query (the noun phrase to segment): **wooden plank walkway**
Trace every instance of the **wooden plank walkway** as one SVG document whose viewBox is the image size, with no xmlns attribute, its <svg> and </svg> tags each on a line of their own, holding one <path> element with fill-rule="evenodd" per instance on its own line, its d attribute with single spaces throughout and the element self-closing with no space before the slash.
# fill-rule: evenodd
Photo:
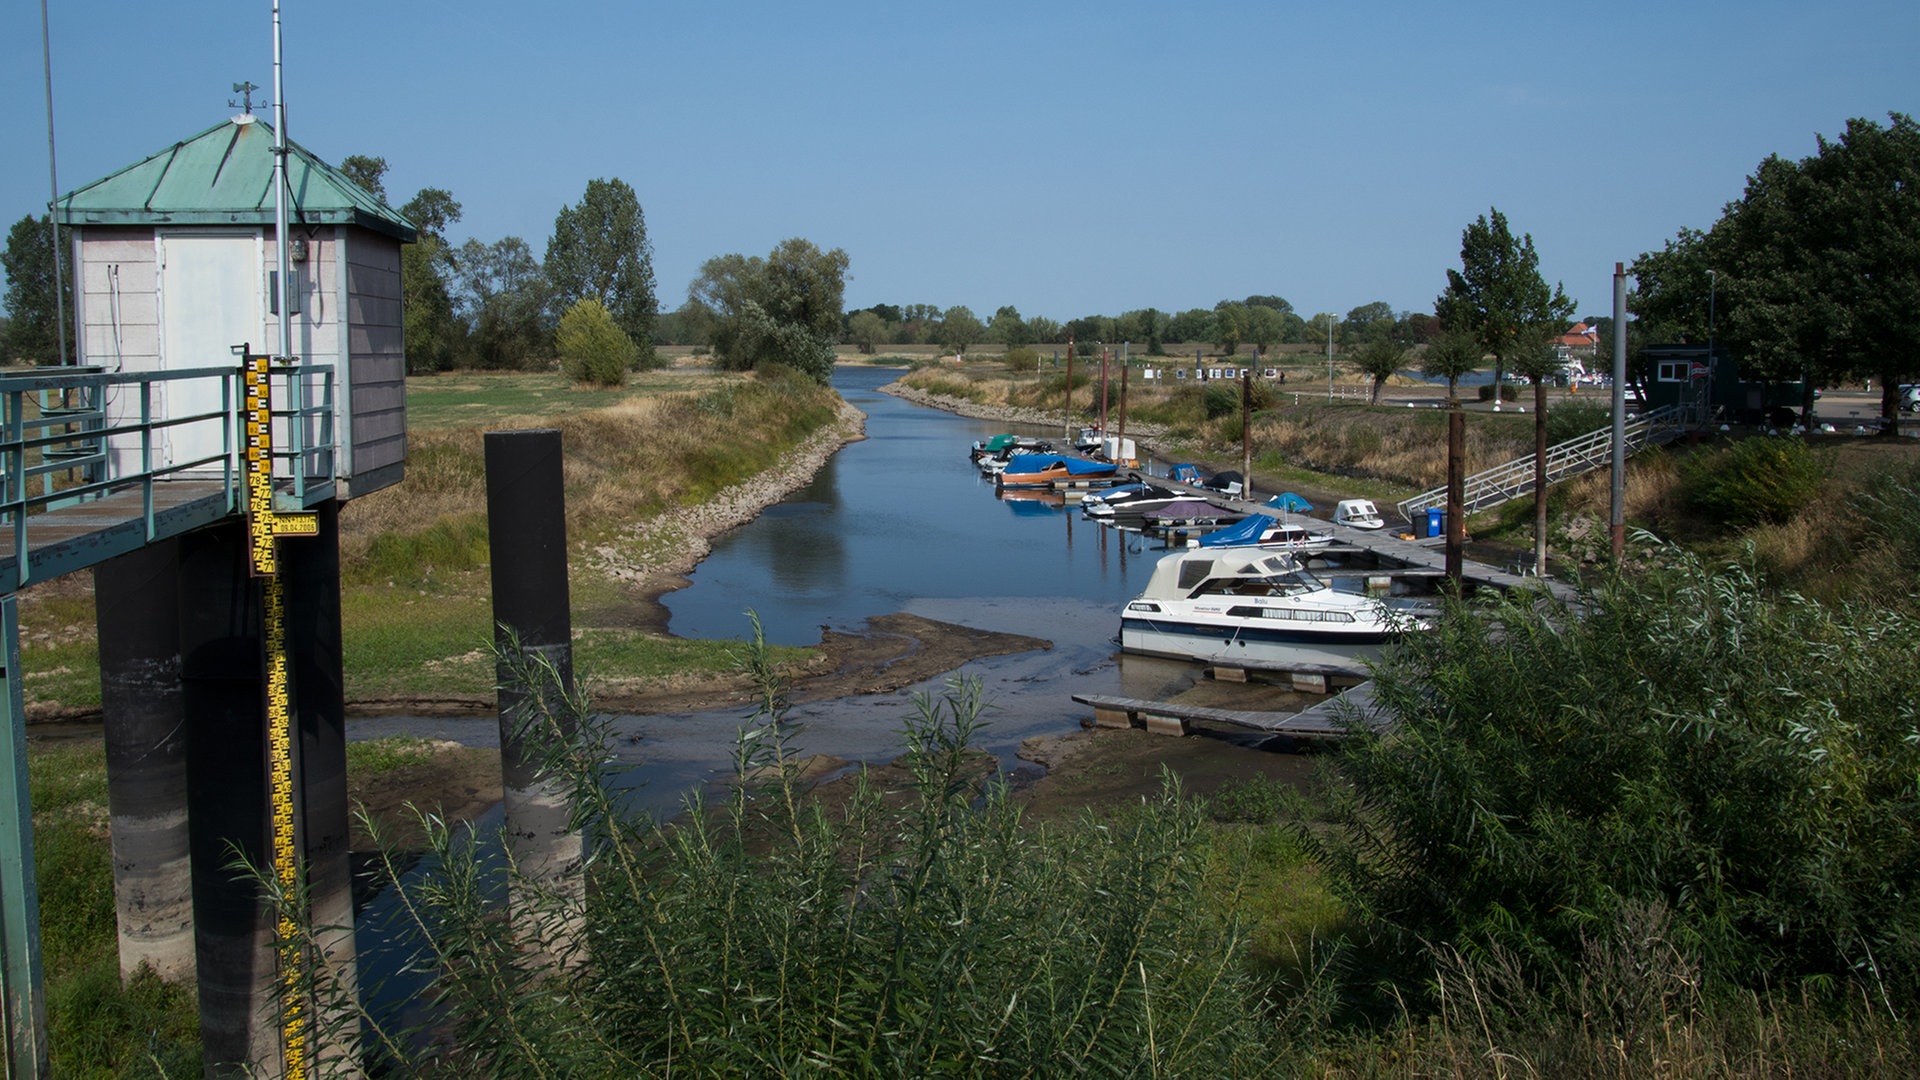
<svg viewBox="0 0 1920 1080">
<path fill-rule="evenodd" d="M 0 592 L 15 592 L 20 586 L 84 569 L 153 541 L 173 537 L 218 521 L 233 513 L 225 485 L 219 480 L 172 480 L 153 483 L 153 536 L 148 537 L 142 485 L 131 485 L 101 498 L 51 510 L 26 518 L 27 567 L 20 566 L 15 524 L 0 525 Z"/>
<path fill-rule="evenodd" d="M 1391 721 L 1373 707 L 1372 682 L 1364 682 L 1298 713 L 1237 710 L 1159 702 L 1143 699 L 1087 694 L 1073 694 L 1073 701 L 1095 708 L 1095 726 L 1117 728 L 1142 726 L 1159 734 L 1187 735 L 1190 724 L 1197 721 L 1245 728 L 1310 741 L 1329 741 L 1347 738 L 1352 730 L 1347 718 L 1354 715 L 1373 732 L 1384 731 Z"/>
</svg>

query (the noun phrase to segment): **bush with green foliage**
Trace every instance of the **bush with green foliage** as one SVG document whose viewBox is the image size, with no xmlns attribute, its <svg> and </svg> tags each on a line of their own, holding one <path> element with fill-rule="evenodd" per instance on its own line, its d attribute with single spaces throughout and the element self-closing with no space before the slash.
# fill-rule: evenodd
<svg viewBox="0 0 1920 1080">
<path fill-rule="evenodd" d="M 1238 384 L 1222 380 L 1215 380 L 1206 384 L 1202 393 L 1206 420 L 1212 420 L 1237 413 L 1240 408 L 1240 396 Z"/>
<path fill-rule="evenodd" d="M 1017 346 L 1007 350 L 1003 357 L 1003 362 L 1009 371 L 1024 372 L 1038 371 L 1039 353 L 1030 346 Z"/>
<path fill-rule="evenodd" d="M 1898 611 L 1866 606 L 1829 609 L 1795 595 L 1770 593 L 1742 566 L 1711 571 L 1658 545 L 1643 553 L 1668 564 L 1638 577 L 1593 582 L 1572 605 L 1521 591 L 1472 610 L 1453 603 L 1434 630 L 1411 636 L 1375 670 L 1376 701 L 1398 722 L 1392 733 L 1352 738 L 1339 766 L 1346 780 L 1330 828 L 1302 828 L 1342 895 L 1395 938 L 1411 961 L 1439 942 L 1476 955 L 1503 948 L 1536 972 L 1577 963 L 1590 941 L 1632 921 L 1633 910 L 1660 907 L 1675 949 L 1713 980 L 1752 989 L 1806 982 L 1856 986 L 1872 1000 L 1913 1004 L 1920 982 L 1920 701 L 1913 692 L 1913 657 L 1920 654 L 1920 623 Z"/>
<path fill-rule="evenodd" d="M 1803 440 L 1787 437 L 1754 437 L 1738 440 L 1723 451 L 1695 455 L 1682 461 L 1681 472 L 1689 502 L 1695 510 L 1733 527 L 1785 522 L 1817 496 L 1826 477 L 1826 467 Z"/>
<path fill-rule="evenodd" d="M 562 371 L 574 381 L 604 386 L 622 385 L 639 357 L 638 347 L 617 324 L 600 300 L 589 296 L 573 304 L 561 318 L 556 333 L 556 347 L 561 360 Z"/>
<path fill-rule="evenodd" d="M 677 822 L 660 826 L 623 810 L 606 774 L 608 727 L 543 664 L 510 662 L 513 680 L 532 687 L 521 731 L 569 793 L 588 840 L 586 899 L 513 914 L 512 925 L 580 925 L 577 952 L 549 941 L 552 959 L 518 945 L 488 904 L 499 869 L 437 829 L 437 875 L 401 885 L 407 933 L 424 943 L 416 965 L 439 972 L 429 996 L 439 1038 L 419 1061 L 402 1034 L 376 1024 L 364 1033 L 408 1075 L 749 1076 L 1250 1075 L 1269 1060 L 1256 990 L 1243 975 L 1237 926 L 1202 899 L 1201 817 L 1169 780 L 1164 796 L 1126 816 L 1058 830 L 1024 826 L 990 757 L 972 748 L 985 708 L 977 682 L 951 683 L 940 698 L 918 697 L 905 726 L 905 790 L 889 793 L 862 776 L 836 808 L 808 794 L 790 750 L 784 696 L 757 630 L 741 661 L 760 689 L 758 725 L 742 732 L 735 781 L 722 806 L 693 803 Z"/>
<path fill-rule="evenodd" d="M 1546 420 L 1548 445 L 1554 445 L 1611 428 L 1612 418 L 1610 407 L 1591 400 L 1578 400 L 1567 398 L 1549 408 Z"/>
</svg>

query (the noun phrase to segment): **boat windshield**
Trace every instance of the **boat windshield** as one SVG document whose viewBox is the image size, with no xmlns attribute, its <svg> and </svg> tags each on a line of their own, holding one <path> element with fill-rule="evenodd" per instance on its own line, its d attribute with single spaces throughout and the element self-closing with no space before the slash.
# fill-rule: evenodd
<svg viewBox="0 0 1920 1080">
<path fill-rule="evenodd" d="M 1189 597 L 1211 594 L 1246 596 L 1291 596 L 1327 588 L 1318 578 L 1291 558 L 1276 554 L 1242 564 L 1198 560 L 1183 566 L 1183 586 L 1190 587 Z"/>
</svg>

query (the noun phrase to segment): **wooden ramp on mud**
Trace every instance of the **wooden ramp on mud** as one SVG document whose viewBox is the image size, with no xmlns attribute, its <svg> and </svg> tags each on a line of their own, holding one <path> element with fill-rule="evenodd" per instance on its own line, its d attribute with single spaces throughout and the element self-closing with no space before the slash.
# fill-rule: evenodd
<svg viewBox="0 0 1920 1080">
<path fill-rule="evenodd" d="M 1372 682 L 1361 683 L 1297 713 L 1238 710 L 1160 702 L 1143 699 L 1087 694 L 1073 694 L 1073 701 L 1095 708 L 1095 726 L 1115 728 L 1143 727 L 1159 734 L 1182 736 L 1188 734 L 1193 721 L 1245 728 L 1310 741 L 1330 741 L 1344 739 L 1352 733 L 1354 719 L 1373 732 L 1385 731 L 1391 721 L 1373 706 Z"/>
</svg>

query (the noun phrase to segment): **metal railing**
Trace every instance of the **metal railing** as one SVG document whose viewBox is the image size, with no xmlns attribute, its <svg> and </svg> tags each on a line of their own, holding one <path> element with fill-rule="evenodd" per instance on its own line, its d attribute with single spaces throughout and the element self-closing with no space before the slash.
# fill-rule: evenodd
<svg viewBox="0 0 1920 1080">
<path fill-rule="evenodd" d="M 0 374 L 0 529 L 11 529 L 10 553 L 25 580 L 34 527 L 52 511 L 137 490 L 146 541 L 157 539 L 155 485 L 175 481 L 217 482 L 230 514 L 244 511 L 242 456 L 246 445 L 240 364 L 163 371 L 110 373 L 99 369 L 61 367 Z M 289 407 L 274 409 L 276 501 L 302 510 L 332 495 L 336 460 L 335 373 L 331 364 L 276 365 L 273 376 Z"/>
<path fill-rule="evenodd" d="M 1535 454 L 1529 454 L 1466 478 L 1463 502 L 1465 513 L 1472 514 L 1528 494 L 1534 490 Z M 1548 484 L 1610 465 L 1612 447 L 1611 426 L 1547 448 L 1546 475 Z M 1622 442 L 1628 455 L 1647 445 L 1663 443 L 1681 435 L 1689 425 L 1688 411 L 1682 406 L 1667 406 L 1627 418 Z M 1399 502 L 1396 507 L 1408 523 L 1431 507 L 1446 506 L 1447 489 L 1443 486 Z"/>
</svg>

